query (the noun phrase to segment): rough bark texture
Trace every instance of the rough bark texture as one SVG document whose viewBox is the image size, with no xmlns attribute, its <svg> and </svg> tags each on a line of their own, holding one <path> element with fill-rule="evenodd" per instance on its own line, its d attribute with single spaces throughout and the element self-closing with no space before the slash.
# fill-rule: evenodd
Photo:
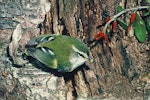
<svg viewBox="0 0 150 100">
<path fill-rule="evenodd" d="M 97 27 L 103 23 L 103 19 L 108 16 L 113 16 L 116 12 L 116 8 L 118 4 L 122 5 L 126 8 L 130 8 L 141 4 L 141 0 L 72 0 L 52 0 L 48 1 L 44 0 L 35 0 L 31 1 L 23 0 L 19 1 L 15 0 L 0 0 L 0 46 L 1 44 L 0 53 L 0 74 L 1 72 L 0 81 L 0 99 L 5 100 L 67 100 L 72 100 L 76 99 L 81 100 L 91 99 L 96 100 L 102 99 L 115 100 L 149 100 L 150 96 L 150 42 L 147 36 L 147 41 L 144 43 L 139 43 L 133 35 L 126 33 L 120 26 L 115 32 L 108 36 L 111 41 L 111 46 L 109 47 L 105 41 L 100 41 L 95 45 L 89 43 L 93 35 L 100 31 Z M 76 70 L 71 73 L 60 73 L 54 70 L 48 69 L 44 67 L 38 62 L 35 63 L 35 60 L 30 59 L 30 61 L 22 58 L 23 51 L 25 45 L 29 39 L 40 34 L 44 34 L 46 33 L 52 33 L 68 35 L 75 37 L 81 40 L 87 44 L 90 48 L 91 56 L 95 59 L 95 63 L 88 62 Z"/>
</svg>

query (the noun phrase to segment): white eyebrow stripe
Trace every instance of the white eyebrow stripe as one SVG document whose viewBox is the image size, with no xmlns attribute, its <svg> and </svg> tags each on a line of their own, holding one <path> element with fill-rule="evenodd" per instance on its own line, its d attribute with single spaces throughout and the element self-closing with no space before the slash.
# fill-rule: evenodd
<svg viewBox="0 0 150 100">
<path fill-rule="evenodd" d="M 76 47 L 72 45 L 72 49 L 76 52 L 80 53 L 81 54 L 86 58 L 88 59 L 90 57 L 86 56 L 88 55 L 83 52 L 79 51 Z"/>
</svg>

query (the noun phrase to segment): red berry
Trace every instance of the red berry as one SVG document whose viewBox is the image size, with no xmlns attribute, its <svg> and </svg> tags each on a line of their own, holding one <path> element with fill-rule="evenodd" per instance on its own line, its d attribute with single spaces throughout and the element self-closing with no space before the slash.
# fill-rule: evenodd
<svg viewBox="0 0 150 100">
<path fill-rule="evenodd" d="M 109 17 L 107 17 L 105 21 L 106 22 L 110 21 L 112 19 Z"/>
<path fill-rule="evenodd" d="M 106 34 L 104 34 L 101 30 L 98 34 L 94 35 L 94 39 L 98 41 L 99 40 L 103 38 L 107 41 L 108 45 L 110 43 Z"/>
<path fill-rule="evenodd" d="M 94 39 L 96 40 L 100 40 L 103 36 L 104 38 L 104 33 L 100 31 L 98 34 L 94 35 Z"/>
<path fill-rule="evenodd" d="M 131 16 L 130 20 L 130 24 L 132 24 L 134 21 L 136 17 L 136 13 L 132 13 Z"/>
<path fill-rule="evenodd" d="M 115 30 L 117 26 L 117 22 L 115 20 L 113 23 L 113 30 Z"/>
</svg>

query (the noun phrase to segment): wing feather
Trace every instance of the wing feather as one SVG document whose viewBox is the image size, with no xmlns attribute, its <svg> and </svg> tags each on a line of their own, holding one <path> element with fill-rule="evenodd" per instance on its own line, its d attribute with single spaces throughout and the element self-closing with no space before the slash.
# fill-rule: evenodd
<svg viewBox="0 0 150 100">
<path fill-rule="evenodd" d="M 49 49 L 48 48 L 44 48 L 38 47 L 40 48 L 28 48 L 27 51 L 29 55 L 38 60 L 42 63 L 46 65 L 48 67 L 56 69 L 57 67 L 57 61 L 56 61 L 54 53 Z"/>
</svg>

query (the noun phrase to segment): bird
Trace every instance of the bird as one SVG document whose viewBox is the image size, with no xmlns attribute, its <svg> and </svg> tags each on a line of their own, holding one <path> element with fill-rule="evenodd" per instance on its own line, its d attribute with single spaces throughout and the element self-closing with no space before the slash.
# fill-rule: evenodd
<svg viewBox="0 0 150 100">
<path fill-rule="evenodd" d="M 82 65 L 88 60 L 93 61 L 89 55 L 89 49 L 86 44 L 81 41 L 80 40 L 73 37 L 68 36 L 66 35 L 48 34 L 43 34 L 45 35 L 40 35 L 29 40 L 25 48 L 25 54 L 28 56 L 30 56 L 36 59 L 43 64 L 47 66 L 46 67 L 50 68 L 55 69 L 59 72 L 71 72 L 75 70 L 77 68 Z"/>
</svg>

